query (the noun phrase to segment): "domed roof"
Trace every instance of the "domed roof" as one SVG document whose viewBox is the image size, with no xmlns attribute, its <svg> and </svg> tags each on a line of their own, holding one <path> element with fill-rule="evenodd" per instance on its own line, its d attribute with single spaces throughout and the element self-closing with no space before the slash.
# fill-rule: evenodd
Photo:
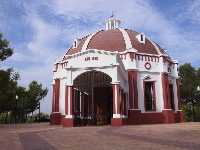
<svg viewBox="0 0 200 150">
<path fill-rule="evenodd" d="M 142 33 L 139 33 L 135 31 L 129 29 L 125 29 L 119 28 L 119 25 L 120 21 L 115 19 L 110 18 L 107 23 L 106 26 L 106 30 L 101 30 L 97 32 L 84 37 L 80 39 L 76 40 L 76 46 L 72 46 L 67 52 L 68 53 L 65 54 L 70 55 L 74 54 L 83 50 L 94 49 L 107 51 L 116 52 L 114 51 L 122 52 L 126 50 L 133 49 L 138 53 L 152 54 L 157 55 L 166 54 L 165 52 L 159 45 L 152 41 L 146 36 Z"/>
<path fill-rule="evenodd" d="M 126 47 L 124 39 L 122 34 L 119 29 L 113 29 L 111 30 L 104 30 L 100 31 L 94 35 L 88 44 L 87 50 L 88 49 L 94 49 L 110 51 L 120 51 L 118 52 L 126 50 Z"/>
</svg>

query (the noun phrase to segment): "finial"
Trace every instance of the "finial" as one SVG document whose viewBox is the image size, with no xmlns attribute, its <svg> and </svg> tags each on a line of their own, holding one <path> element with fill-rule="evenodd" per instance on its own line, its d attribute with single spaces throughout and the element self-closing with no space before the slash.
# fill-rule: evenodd
<svg viewBox="0 0 200 150">
<path fill-rule="evenodd" d="M 114 16 L 114 11 L 112 11 L 112 13 L 110 17 L 111 18 L 115 17 Z"/>
</svg>

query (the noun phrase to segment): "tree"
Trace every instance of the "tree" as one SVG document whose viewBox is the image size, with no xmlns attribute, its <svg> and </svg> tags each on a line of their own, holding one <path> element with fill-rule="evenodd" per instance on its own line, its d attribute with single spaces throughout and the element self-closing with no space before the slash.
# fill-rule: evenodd
<svg viewBox="0 0 200 150">
<path fill-rule="evenodd" d="M 199 86 L 200 84 L 200 68 L 198 68 L 196 75 L 197 73 L 197 80 Z"/>
<path fill-rule="evenodd" d="M 28 97 L 27 105 L 28 107 L 27 112 L 30 113 L 34 111 L 38 108 L 39 105 L 41 100 L 47 95 L 48 91 L 48 89 L 47 88 L 43 88 L 42 85 L 43 84 L 38 84 L 37 81 L 33 81 L 29 84 L 27 93 Z"/>
<path fill-rule="evenodd" d="M 191 66 L 191 64 L 187 63 L 182 65 L 179 68 L 179 73 L 181 84 L 180 88 L 181 94 L 181 98 L 184 103 L 192 107 L 192 112 L 193 122 L 195 119 L 195 106 L 198 104 L 200 104 L 200 99 L 199 101 L 200 95 L 200 94 L 197 90 L 197 86 L 199 86 L 200 84 L 200 68 L 197 69 Z"/>
<path fill-rule="evenodd" d="M 2 61 L 6 59 L 12 55 L 13 54 L 13 50 L 14 49 L 10 48 L 9 43 L 6 39 L 3 39 L 3 37 L 1 33 L 0 34 L 0 61 Z"/>
<path fill-rule="evenodd" d="M 5 113 L 12 112 L 8 114 L 10 114 L 15 117 L 15 121 L 17 118 L 19 122 L 24 121 L 24 116 L 30 113 L 32 113 L 37 109 L 39 105 L 41 100 L 46 96 L 48 91 L 47 88 L 43 88 L 41 84 L 37 83 L 37 81 L 32 81 L 27 88 L 20 86 L 18 86 L 17 82 L 19 78 L 20 77 L 18 73 L 14 72 L 13 69 L 8 69 L 6 70 L 0 70 L 0 113 Z M 4 61 L 5 60 L 13 54 L 13 50 L 10 48 L 9 43 L 5 38 L 4 40 L 2 34 L 0 34 L 0 61 Z M 18 99 L 16 99 L 16 94 L 18 97 Z"/>
<path fill-rule="evenodd" d="M 16 93 L 18 97 L 18 100 L 16 100 L 16 104 L 14 105 L 16 105 L 16 109 L 14 109 L 15 111 L 15 115 L 18 116 L 18 120 L 19 122 L 23 122 L 25 121 L 25 117 L 27 113 L 26 114 L 25 107 L 25 103 L 28 99 L 28 97 L 27 92 L 25 87 L 19 86 L 18 85 Z"/>
<path fill-rule="evenodd" d="M 18 100 L 17 100 L 15 105 L 16 107 L 16 109 L 14 109 L 13 114 L 17 117 L 17 121 L 20 122 L 24 122 L 26 119 L 27 114 L 33 113 L 36 109 L 37 110 L 41 100 L 46 96 L 48 91 L 47 88 L 43 88 L 42 86 L 43 85 L 36 82 L 38 81 L 33 81 L 29 84 L 28 88 L 25 88 L 21 86 L 18 86 L 17 89 L 16 93 L 18 96 Z"/>
<path fill-rule="evenodd" d="M 1 84 L 0 89 L 0 113 L 3 112 L 7 112 L 13 110 L 14 106 L 15 98 L 16 95 L 17 81 L 19 77 L 19 74 L 15 73 L 12 69 L 9 69 L 5 71 L 4 70 L 0 70 L 0 86 Z"/>
<path fill-rule="evenodd" d="M 187 63 L 182 65 L 179 67 L 179 73 L 181 84 L 181 98 L 185 100 L 186 99 L 189 97 L 191 97 L 196 89 L 198 84 L 197 79 L 198 79 L 196 75 L 196 71 L 195 68 L 192 67 L 191 64 Z"/>
<path fill-rule="evenodd" d="M 14 73 L 12 69 L 8 69 L 6 70 L 0 70 L 0 105 L 0 113 L 2 112 L 9 111 L 12 106 L 12 101 L 15 97 L 15 91 L 17 84 L 16 79 L 17 81 L 18 77 L 16 73 Z M 1 33 L 0 34 L 0 61 L 3 61 L 9 57 L 13 54 L 13 50 L 10 48 L 9 43 L 6 39 L 3 39 L 3 37 Z"/>
</svg>

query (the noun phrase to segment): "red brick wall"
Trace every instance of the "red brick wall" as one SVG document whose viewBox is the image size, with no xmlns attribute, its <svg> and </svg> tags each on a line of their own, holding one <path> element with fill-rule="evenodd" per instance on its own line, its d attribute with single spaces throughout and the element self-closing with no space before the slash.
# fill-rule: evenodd
<svg viewBox="0 0 200 150">
<path fill-rule="evenodd" d="M 129 108 L 139 109 L 138 108 L 138 96 L 137 81 L 137 71 L 131 70 L 128 71 L 129 88 Z"/>
<path fill-rule="evenodd" d="M 169 92 L 169 85 L 168 74 L 167 73 L 163 73 L 162 76 L 162 80 L 163 94 L 164 105 L 164 109 L 170 109 L 170 104 L 169 99 L 170 101 Z"/>
<path fill-rule="evenodd" d="M 55 102 L 54 100 L 55 104 L 54 102 L 55 108 L 54 112 L 59 112 L 59 103 L 60 89 L 60 81 L 61 80 L 57 79 L 55 81 Z"/>
</svg>

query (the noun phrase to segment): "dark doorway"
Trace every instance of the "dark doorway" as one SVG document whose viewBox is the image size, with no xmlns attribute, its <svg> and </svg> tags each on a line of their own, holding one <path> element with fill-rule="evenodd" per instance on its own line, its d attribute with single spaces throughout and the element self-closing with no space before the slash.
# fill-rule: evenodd
<svg viewBox="0 0 200 150">
<path fill-rule="evenodd" d="M 175 110 L 174 99 L 173 85 L 171 84 L 169 84 L 169 91 L 170 101 L 171 109 L 174 110 Z"/>
<path fill-rule="evenodd" d="M 112 101 L 113 97 L 112 92 L 112 87 L 111 83 L 112 79 L 106 74 L 98 71 L 88 71 L 78 76 L 74 81 L 74 88 L 73 105 L 73 109 L 75 117 L 75 120 L 77 125 L 103 125 L 110 124 L 113 111 L 112 110 Z"/>
<path fill-rule="evenodd" d="M 145 110 L 148 111 L 154 111 L 156 110 L 155 95 L 155 89 L 154 82 L 144 82 L 144 94 L 145 106 Z"/>
</svg>

